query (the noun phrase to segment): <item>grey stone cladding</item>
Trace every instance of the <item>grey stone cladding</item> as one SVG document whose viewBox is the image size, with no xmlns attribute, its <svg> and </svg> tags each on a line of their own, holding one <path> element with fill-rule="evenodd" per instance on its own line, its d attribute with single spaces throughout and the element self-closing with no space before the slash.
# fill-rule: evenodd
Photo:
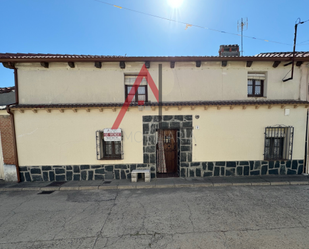
<svg viewBox="0 0 309 249">
<path fill-rule="evenodd" d="M 178 166 L 183 162 L 192 162 L 192 130 L 193 126 L 192 121 L 192 115 L 165 115 L 163 116 L 143 116 L 143 151 L 144 159 L 143 163 L 148 164 L 156 169 L 156 131 L 159 129 L 177 129 L 178 159 Z"/>
<path fill-rule="evenodd" d="M 304 164 L 303 160 L 275 161 L 227 161 L 205 162 L 192 162 L 192 130 L 193 126 L 192 119 L 192 115 L 166 115 L 162 116 L 143 116 L 143 164 L 84 165 L 44 166 L 34 166 L 20 167 L 20 177 L 21 181 L 56 181 L 89 180 L 124 179 L 131 179 L 131 171 L 135 169 L 140 169 L 151 168 L 151 178 L 156 178 L 156 131 L 159 129 L 177 129 L 178 159 L 178 172 L 180 177 L 200 177 L 223 176 L 243 176 L 266 175 L 287 175 L 300 174 L 303 172 Z"/>
<path fill-rule="evenodd" d="M 180 170 L 180 177 L 198 177 L 221 176 L 245 176 L 268 175 L 288 175 L 303 174 L 303 160 L 290 160 L 288 161 L 237 161 L 197 162 L 187 162 L 181 163 Z"/>
<path fill-rule="evenodd" d="M 156 167 L 145 164 L 117 164 L 115 165 L 83 165 L 61 166 L 34 166 L 20 167 L 20 177 L 21 181 L 51 181 L 96 180 L 119 179 L 131 179 L 131 171 L 135 169 L 151 168 L 151 178 L 156 178 Z M 181 162 L 180 168 L 180 177 L 200 177 L 223 176 L 245 176 L 268 175 L 292 175 L 301 174 L 303 171 L 303 160 L 292 160 L 288 161 L 233 161 L 211 162 Z"/>
<path fill-rule="evenodd" d="M 131 171 L 135 169 L 140 169 L 149 168 L 149 165 L 143 164 L 117 164 L 115 165 L 77 165 L 55 166 L 34 166 L 20 167 L 20 177 L 21 181 L 69 181 L 92 180 L 122 179 L 131 179 Z M 155 169 L 151 166 L 151 177 L 155 179 Z"/>
</svg>

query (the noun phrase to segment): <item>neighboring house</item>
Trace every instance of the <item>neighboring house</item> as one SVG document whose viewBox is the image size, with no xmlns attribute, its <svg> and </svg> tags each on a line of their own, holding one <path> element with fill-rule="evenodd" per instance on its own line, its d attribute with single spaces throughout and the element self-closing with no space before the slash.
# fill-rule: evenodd
<svg viewBox="0 0 309 249">
<path fill-rule="evenodd" d="M 264 175 L 273 174 L 300 174 L 304 172 L 305 145 L 307 114 L 308 71 L 309 53 L 298 52 L 295 57 L 294 78 L 284 83 L 283 79 L 290 77 L 291 62 L 294 56 L 290 53 L 270 53 L 243 57 L 235 56 L 140 57 L 36 54 L 0 54 L 0 60 L 6 67 L 15 69 L 18 88 L 17 104 L 10 106 L 10 111 L 14 114 L 20 181 L 54 181 L 114 179 L 130 179 L 132 170 L 138 168 L 151 168 L 151 178 L 166 176 L 194 177 Z M 232 46 L 231 52 L 235 53 L 235 46 Z M 139 73 L 143 80 L 138 78 Z"/>
<path fill-rule="evenodd" d="M 6 106 L 10 104 L 15 103 L 15 87 L 8 87 L 4 88 L 0 88 L 0 138 L 1 136 L 0 143 L 0 179 L 3 179 L 7 181 L 16 181 L 17 179 L 15 161 L 15 157 L 14 138 L 12 122 L 10 115 L 7 113 Z"/>
</svg>

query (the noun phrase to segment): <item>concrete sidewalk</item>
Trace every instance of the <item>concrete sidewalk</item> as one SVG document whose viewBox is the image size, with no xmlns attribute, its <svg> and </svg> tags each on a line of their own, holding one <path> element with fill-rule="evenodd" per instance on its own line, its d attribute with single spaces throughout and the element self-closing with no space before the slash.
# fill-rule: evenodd
<svg viewBox="0 0 309 249">
<path fill-rule="evenodd" d="M 79 181 L 57 182 L 28 182 L 16 183 L 0 181 L 0 191 L 22 191 L 26 190 L 41 191 L 77 190 L 114 189 L 134 189 L 157 188 L 184 188 L 189 187 L 193 188 L 202 187 L 238 186 L 271 185 L 309 185 L 309 176 L 305 175 L 281 176 L 267 176 L 230 177 L 220 177 L 198 178 L 161 178 L 153 179 L 147 183 L 142 181 L 142 179 L 135 183 L 133 183 L 128 180 L 121 180 L 89 181 Z"/>
</svg>

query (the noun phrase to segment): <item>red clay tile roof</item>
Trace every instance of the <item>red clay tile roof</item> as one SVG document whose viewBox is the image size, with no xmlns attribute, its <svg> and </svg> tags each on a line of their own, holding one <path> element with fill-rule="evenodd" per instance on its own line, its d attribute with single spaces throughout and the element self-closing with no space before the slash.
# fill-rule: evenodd
<svg viewBox="0 0 309 249">
<path fill-rule="evenodd" d="M 283 52 L 279 53 L 261 53 L 257 55 L 253 56 L 189 56 L 120 56 L 98 55 L 80 55 L 58 54 L 45 54 L 23 53 L 0 53 L 0 62 L 71 62 L 69 61 L 78 62 L 87 62 L 102 61 L 100 62 L 109 61 L 109 62 L 116 61 L 163 61 L 220 61 L 224 60 L 235 61 L 272 61 L 276 58 L 281 58 L 282 61 L 287 61 L 291 60 L 292 56 L 292 52 Z M 309 52 L 297 52 L 297 60 L 304 61 L 309 61 Z"/>
<path fill-rule="evenodd" d="M 270 53 L 261 53 L 256 55 L 256 57 L 270 57 L 275 58 L 273 57 L 277 58 L 288 57 L 293 57 L 293 52 L 272 52 Z M 295 57 L 299 58 L 300 57 L 309 57 L 309 53 L 308 51 L 306 52 L 295 52 Z"/>
<path fill-rule="evenodd" d="M 4 93 L 8 93 L 14 91 L 15 91 L 15 87 L 3 87 L 5 88 L 0 88 L 0 94 Z"/>
<path fill-rule="evenodd" d="M 231 101 L 197 101 L 175 102 L 163 102 L 161 106 L 220 106 L 243 105 L 252 105 L 254 106 L 259 105 L 298 105 L 302 104 L 309 105 L 309 101 L 289 100 L 256 100 L 258 101 L 252 100 L 235 100 Z M 83 108 L 117 107 L 122 107 L 124 103 L 85 103 L 83 104 L 27 104 L 29 105 L 22 104 L 16 105 L 12 105 L 9 107 L 16 109 L 35 109 L 62 108 L 66 109 Z M 159 106 L 159 103 L 155 102 L 145 103 L 145 106 Z M 138 103 L 131 103 L 130 106 L 138 106 Z"/>
</svg>

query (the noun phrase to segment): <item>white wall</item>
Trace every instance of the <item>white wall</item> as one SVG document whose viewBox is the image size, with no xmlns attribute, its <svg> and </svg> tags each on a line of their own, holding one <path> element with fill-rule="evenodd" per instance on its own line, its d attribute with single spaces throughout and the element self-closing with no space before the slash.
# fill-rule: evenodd
<svg viewBox="0 0 309 249">
<path fill-rule="evenodd" d="M 220 62 L 203 62 L 200 68 L 195 67 L 195 62 L 176 62 L 174 70 L 170 68 L 170 63 L 164 62 L 162 71 L 163 83 L 163 101 L 221 100 L 244 100 L 253 99 L 247 97 L 247 76 L 248 72 L 265 72 L 267 76 L 266 84 L 267 99 L 300 99 L 300 87 L 301 75 L 299 67 L 295 67 L 294 79 L 287 82 L 282 82 L 282 80 L 289 71 L 291 67 L 285 67 L 281 64 L 276 68 L 271 67 L 273 62 L 253 62 L 252 67 L 246 67 L 246 62 L 228 62 L 227 67 L 222 67 Z M 65 63 L 50 63 L 49 69 L 41 67 L 39 63 L 17 64 L 19 80 L 19 97 L 20 104 L 80 103 L 91 103 L 124 102 L 124 74 L 138 74 L 144 62 L 134 62 L 126 63 L 126 69 L 119 69 L 119 62 L 114 63 L 102 63 L 102 68 L 98 69 L 94 67 L 94 63 L 76 63 L 76 68 L 71 68 Z M 149 71 L 156 85 L 158 85 L 158 62 L 152 62 Z M 156 101 L 156 100 L 149 87 L 149 101 Z M 305 96 L 301 96 L 305 101 Z"/>
<path fill-rule="evenodd" d="M 101 112 L 96 109 L 86 112 L 86 110 L 80 110 L 76 113 L 70 110 L 66 110 L 62 114 L 57 109 L 48 114 L 44 109 L 34 113 L 29 109 L 22 113 L 15 111 L 17 145 L 20 166 L 59 165 L 102 164 L 118 164 L 143 163 L 142 115 L 158 115 L 158 108 L 156 111 L 148 110 L 140 111 L 136 108 L 130 108 L 126 114 L 119 128 L 123 128 L 124 136 L 124 160 L 96 160 L 96 144 L 95 131 L 107 128 L 111 128 L 119 112 L 120 108 L 115 112 L 108 108 Z M 284 116 L 284 110 L 277 105 L 270 109 L 266 106 L 262 106 L 258 109 L 249 106 L 244 110 L 240 107 L 236 107 L 232 110 L 227 107 L 223 107 L 218 111 L 215 106 L 205 110 L 201 106 L 192 111 L 189 107 L 184 107 L 181 111 L 176 108 L 171 108 L 167 111 L 163 108 L 163 115 L 193 115 L 193 157 L 193 161 L 226 161 L 249 160 L 263 160 L 264 136 L 264 130 L 266 126 L 282 125 L 293 126 L 295 130 L 293 148 L 293 159 L 304 159 L 306 112 L 304 107 L 293 108 L 293 106 L 287 106 L 290 110 L 290 116 Z M 195 115 L 199 115 L 200 119 L 194 119 Z M 199 126 L 198 131 L 195 126 Z"/>
</svg>

